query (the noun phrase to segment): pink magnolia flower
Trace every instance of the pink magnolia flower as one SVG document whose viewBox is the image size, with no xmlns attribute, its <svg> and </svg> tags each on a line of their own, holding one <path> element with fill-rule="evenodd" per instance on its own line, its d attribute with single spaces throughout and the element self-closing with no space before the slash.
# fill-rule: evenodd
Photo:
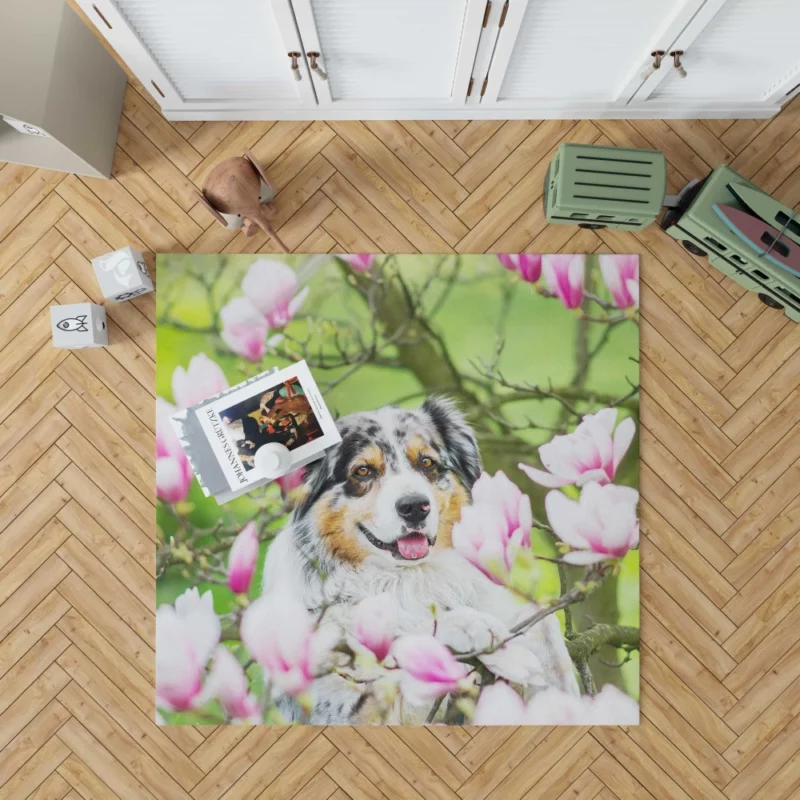
<svg viewBox="0 0 800 800">
<path fill-rule="evenodd" d="M 530 501 L 500 470 L 493 478 L 483 472 L 473 488 L 473 505 L 464 507 L 459 521 L 454 525 L 452 533 L 453 547 L 494 582 L 504 585 L 520 547 L 530 547 L 532 520 Z"/>
<path fill-rule="evenodd" d="M 592 564 L 608 559 L 621 558 L 639 542 L 639 526 L 636 510 L 639 495 L 635 489 L 609 484 L 590 483 L 583 488 L 579 500 L 575 502 L 559 491 L 550 491 L 544 500 L 549 521 L 557 537 L 574 549 L 563 557 L 564 562 L 581 565 Z"/>
<path fill-rule="evenodd" d="M 526 712 L 526 723 L 533 725 L 579 725 L 583 726 L 602 725 L 628 725 L 637 724 L 639 720 L 639 707 L 636 701 L 612 685 L 606 685 L 595 697 L 572 695 L 555 688 L 550 688 L 535 694 L 528 705 Z"/>
<path fill-rule="evenodd" d="M 259 708 L 258 699 L 248 691 L 247 677 L 241 665 L 234 655 L 224 646 L 218 645 L 203 693 L 205 699 L 217 698 L 225 714 L 231 718 L 255 723 L 259 722 Z"/>
<path fill-rule="evenodd" d="M 522 279 L 530 283 L 537 283 L 541 276 L 542 266 L 542 256 L 538 254 L 499 254 L 498 258 L 503 266 L 508 270 L 518 272 Z"/>
<path fill-rule="evenodd" d="M 547 471 L 543 471 L 524 464 L 519 464 L 519 468 L 534 482 L 545 487 L 554 488 L 570 484 L 581 486 L 589 482 L 607 483 L 611 482 L 635 435 L 636 426 L 632 418 L 625 418 L 614 430 L 617 417 L 617 409 L 607 408 L 584 417 L 574 432 L 554 437 L 550 442 L 541 446 L 538 451 L 540 459 Z"/>
<path fill-rule="evenodd" d="M 440 696 L 459 688 L 465 676 L 465 666 L 457 661 L 449 649 L 431 635 L 405 635 L 395 640 L 390 650 L 398 664 L 414 681 L 413 690 L 409 692 L 412 696 L 433 697 Z"/>
<path fill-rule="evenodd" d="M 379 661 L 383 661 L 387 656 L 394 640 L 397 627 L 397 621 L 396 601 L 390 593 L 383 593 L 368 597 L 358 603 L 353 612 L 351 628 L 352 633 L 358 643 L 372 652 Z"/>
<path fill-rule="evenodd" d="M 259 545 L 258 533 L 255 522 L 248 522 L 236 537 L 229 553 L 228 566 L 228 586 L 234 593 L 243 594 L 248 592 L 258 557 Z"/>
<path fill-rule="evenodd" d="M 528 648 L 511 640 L 500 648 L 491 653 L 485 654 L 478 657 L 482 664 L 488 668 L 494 675 L 514 683 L 529 686 L 539 686 L 543 687 L 547 685 L 546 673 L 540 659 Z"/>
<path fill-rule="evenodd" d="M 521 725 L 526 723 L 526 705 L 522 697 L 506 683 L 499 681 L 484 688 L 481 692 L 477 702 L 473 725 Z"/>
<path fill-rule="evenodd" d="M 587 713 L 589 709 L 588 703 L 584 703 L 584 697 L 566 693 L 556 688 L 551 687 L 534 695 L 526 710 L 526 720 L 528 724 L 539 725 L 581 725 L 586 724 Z M 592 698 L 586 698 L 590 704 Z"/>
<path fill-rule="evenodd" d="M 585 266 L 585 255 L 544 255 L 542 265 L 542 270 L 544 278 L 550 291 L 559 298 L 567 309 L 577 309 L 581 304 L 583 299 Z"/>
<path fill-rule="evenodd" d="M 156 399 L 156 492 L 158 497 L 168 503 L 177 503 L 184 500 L 189 492 L 192 476 L 191 468 L 169 417 L 178 409 L 160 397 Z"/>
<path fill-rule="evenodd" d="M 299 282 L 295 271 L 284 262 L 273 259 L 262 258 L 254 262 L 249 268 L 242 282 L 241 287 L 244 294 L 265 318 L 270 328 L 281 328 L 290 322 L 302 305 L 310 291 L 307 286 L 298 292 Z"/>
<path fill-rule="evenodd" d="M 175 402 L 179 408 L 184 409 L 221 392 L 227 389 L 229 385 L 224 373 L 218 364 L 212 360 L 203 352 L 192 357 L 187 370 L 179 366 L 174 370 L 172 378 L 172 389 Z"/>
<path fill-rule="evenodd" d="M 247 297 L 239 297 L 228 302 L 220 311 L 220 319 L 222 323 L 221 337 L 227 346 L 235 353 L 250 361 L 259 361 L 267 351 L 267 335 L 269 331 L 269 326 L 263 315 Z"/>
<path fill-rule="evenodd" d="M 303 485 L 305 474 L 305 468 L 301 467 L 276 479 L 276 483 L 280 486 L 282 496 L 285 498 L 289 497 L 291 493 Z"/>
<path fill-rule="evenodd" d="M 507 537 L 508 528 L 498 509 L 488 504 L 481 504 L 463 507 L 459 521 L 453 526 L 452 541 L 454 549 L 476 567 L 492 581 L 505 586 L 512 565 L 521 544 L 522 532 L 518 529 L 517 540 L 512 540 Z"/>
<path fill-rule="evenodd" d="M 163 605 L 158 609 L 156 619 L 156 687 L 157 705 L 168 710 L 182 711 L 195 707 L 201 699 L 205 667 L 220 639 L 220 622 L 213 608 L 213 599 L 210 591 L 201 596 L 196 588 L 190 588 L 177 598 L 174 606 Z"/>
<path fill-rule="evenodd" d="M 615 725 L 622 726 L 639 724 L 639 704 L 632 698 L 611 684 L 607 684 L 592 698 L 583 697 L 584 703 L 590 707 L 588 725 Z"/>
<path fill-rule="evenodd" d="M 574 695 L 555 688 L 548 688 L 537 692 L 527 705 L 517 692 L 505 683 L 498 682 L 483 689 L 477 702 L 473 725 L 540 725 L 544 726 L 563 725 L 577 726 L 610 725 L 636 725 L 639 720 L 639 707 L 637 701 L 611 685 L 606 685 L 595 697 Z"/>
<path fill-rule="evenodd" d="M 502 471 L 497 471 L 493 477 L 483 472 L 472 488 L 473 505 L 491 505 L 499 511 L 505 521 L 507 528 L 506 538 L 519 540 L 523 546 L 529 546 L 532 523 L 532 515 L 530 498 L 521 491 Z"/>
<path fill-rule="evenodd" d="M 338 258 L 347 263 L 354 272 L 366 272 L 371 268 L 375 259 L 375 254 L 351 254 L 349 255 L 338 255 Z"/>
<path fill-rule="evenodd" d="M 293 696 L 301 695 L 311 687 L 316 672 L 325 661 L 335 643 L 333 628 L 316 630 L 310 613 L 298 599 L 290 595 L 274 593 L 264 595 L 251 604 L 244 613 L 241 625 L 242 640 L 250 653 L 264 669 L 275 690 Z"/>
<path fill-rule="evenodd" d="M 599 265 L 604 281 L 612 296 L 617 307 L 621 309 L 638 307 L 639 287 L 639 255 L 599 255 Z"/>
</svg>

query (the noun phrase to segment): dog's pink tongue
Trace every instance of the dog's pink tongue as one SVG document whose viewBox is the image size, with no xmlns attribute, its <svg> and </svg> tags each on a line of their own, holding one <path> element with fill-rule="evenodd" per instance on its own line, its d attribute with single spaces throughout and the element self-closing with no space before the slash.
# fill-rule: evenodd
<svg viewBox="0 0 800 800">
<path fill-rule="evenodd" d="M 421 534 L 413 534 L 400 538 L 397 543 L 399 551 L 403 558 L 412 560 L 424 557 L 429 552 L 429 543 L 427 537 Z"/>
</svg>

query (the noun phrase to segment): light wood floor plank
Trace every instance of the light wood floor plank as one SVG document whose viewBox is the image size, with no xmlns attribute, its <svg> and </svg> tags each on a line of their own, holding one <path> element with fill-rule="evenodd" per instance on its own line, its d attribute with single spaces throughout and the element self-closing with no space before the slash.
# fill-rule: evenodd
<svg viewBox="0 0 800 800">
<path fill-rule="evenodd" d="M 641 526 L 644 533 L 668 558 L 671 563 L 678 567 L 693 580 L 695 586 L 720 608 L 736 594 L 736 589 L 722 577 L 706 559 L 695 549 L 690 534 L 687 539 L 671 526 L 646 500 L 642 499 L 640 503 Z"/>
<path fill-rule="evenodd" d="M 18 164 L 6 164 L 0 168 L 0 206 L 30 177 L 35 173 L 36 167 Z"/>
<path fill-rule="evenodd" d="M 175 164 L 183 173 L 188 175 L 202 160 L 200 155 L 147 101 L 133 86 L 129 85 L 123 102 L 123 112 L 139 130 Z"/>
<path fill-rule="evenodd" d="M 0 280 L 0 313 L 6 310 L 11 303 L 52 264 L 68 245 L 66 239 L 55 229 L 51 228 L 36 244 L 19 259 L 14 269 L 7 272 Z"/>
<path fill-rule="evenodd" d="M 641 727 L 642 735 L 639 728 L 630 728 L 627 733 L 642 746 L 650 731 L 656 731 L 661 734 L 695 764 L 710 781 L 719 789 L 724 788 L 737 774 L 736 770 L 695 727 L 694 727 L 645 679 L 642 684 L 642 713 L 654 725 Z M 676 773 L 681 774 L 688 772 L 683 763 Z"/>
<path fill-rule="evenodd" d="M 7 783 L 14 773 L 34 756 L 38 750 L 44 748 L 57 731 L 69 718 L 69 712 L 58 702 L 53 700 L 35 716 L 9 744 L 0 751 L 0 786 Z"/>
<path fill-rule="evenodd" d="M 51 707 L 57 705 L 56 696 L 70 680 L 64 671 L 56 664 L 51 664 L 0 716 L 2 723 L 2 733 L 0 737 L 0 750 L 13 750 L 9 744 L 40 714 L 44 714 L 47 718 L 60 715 L 59 710 Z"/>
<path fill-rule="evenodd" d="M 456 172 L 468 159 L 467 155 L 435 122 L 427 121 L 402 121 L 401 123 L 406 130 L 413 135 L 415 139 L 427 149 L 430 154 L 452 174 Z"/>
<path fill-rule="evenodd" d="M 51 193 L 8 235 L 0 241 L 0 275 L 4 275 L 27 253 L 31 250 L 70 207 L 57 195 Z"/>
</svg>

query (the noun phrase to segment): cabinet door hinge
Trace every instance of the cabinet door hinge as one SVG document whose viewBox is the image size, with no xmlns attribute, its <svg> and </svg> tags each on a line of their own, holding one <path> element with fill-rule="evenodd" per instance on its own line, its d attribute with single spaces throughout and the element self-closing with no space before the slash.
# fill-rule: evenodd
<svg viewBox="0 0 800 800">
<path fill-rule="evenodd" d="M 486 28 L 488 20 L 491 10 L 492 4 L 491 0 L 487 0 L 483 19 L 482 24 L 482 28 Z"/>
<path fill-rule="evenodd" d="M 499 28 L 503 27 L 505 22 L 509 7 L 509 0 L 506 0 L 502 10 L 501 15 L 498 26 Z"/>
</svg>

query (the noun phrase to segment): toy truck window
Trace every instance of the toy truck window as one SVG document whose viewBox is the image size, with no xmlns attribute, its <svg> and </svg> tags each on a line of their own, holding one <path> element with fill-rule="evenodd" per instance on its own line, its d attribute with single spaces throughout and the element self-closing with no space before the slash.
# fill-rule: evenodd
<svg viewBox="0 0 800 800">
<path fill-rule="evenodd" d="M 777 239 L 768 232 L 765 231 L 761 237 L 761 242 L 769 246 L 769 248 L 785 258 L 789 255 L 790 251 L 789 247 L 783 242 Z"/>
<path fill-rule="evenodd" d="M 796 219 L 790 219 L 786 213 L 782 212 L 778 212 L 776 216 L 776 222 L 783 228 L 796 235 L 800 236 L 800 222 Z"/>
<path fill-rule="evenodd" d="M 713 247 L 721 251 L 727 250 L 727 247 L 712 237 L 706 236 L 704 240 Z"/>
</svg>

